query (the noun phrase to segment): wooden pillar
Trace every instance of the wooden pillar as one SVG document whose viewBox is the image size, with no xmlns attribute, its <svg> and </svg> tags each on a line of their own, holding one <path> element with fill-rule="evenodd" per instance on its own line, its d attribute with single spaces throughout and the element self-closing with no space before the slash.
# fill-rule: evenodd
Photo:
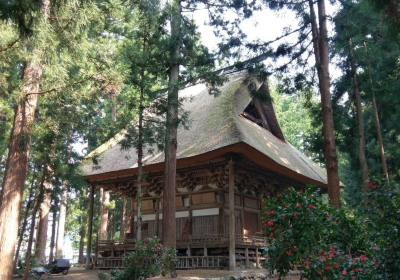
<svg viewBox="0 0 400 280">
<path fill-rule="evenodd" d="M 188 235 L 189 235 L 188 237 L 190 238 L 192 234 L 192 226 L 193 218 L 192 201 L 192 195 L 193 194 L 189 193 L 189 199 L 188 197 L 189 203 L 188 217 L 189 227 L 189 231 Z"/>
<path fill-rule="evenodd" d="M 127 200 L 125 195 L 123 195 L 122 200 L 122 209 L 120 231 L 120 242 L 123 242 L 125 238 L 125 233 L 126 215 L 126 210 Z"/>
<path fill-rule="evenodd" d="M 86 268 L 87 270 L 90 269 L 90 263 L 92 247 L 92 233 L 93 217 L 94 197 L 94 185 L 91 185 L 90 192 L 90 202 L 89 213 L 88 230 L 87 245 L 86 264 Z"/>
<path fill-rule="evenodd" d="M 224 202 L 225 198 L 224 191 L 220 191 L 219 194 L 220 203 L 219 208 L 219 213 L 218 230 L 218 234 L 222 236 L 223 234 L 224 236 Z"/>
<path fill-rule="evenodd" d="M 259 253 L 258 248 L 257 246 L 255 251 L 256 257 L 256 268 L 260 268 L 259 259 Z"/>
<path fill-rule="evenodd" d="M 249 251 L 247 246 L 245 249 L 245 268 L 250 268 L 249 263 Z"/>
<path fill-rule="evenodd" d="M 160 237 L 159 228 L 159 216 L 160 202 L 158 198 L 156 200 L 155 212 L 156 210 L 155 215 L 155 235 L 158 237 Z"/>
<path fill-rule="evenodd" d="M 229 241 L 230 239 L 229 246 L 229 266 L 231 271 L 235 270 L 236 266 L 235 253 L 235 213 L 234 194 L 235 196 L 234 189 L 234 164 L 232 160 L 228 162 L 229 176 Z"/>
</svg>

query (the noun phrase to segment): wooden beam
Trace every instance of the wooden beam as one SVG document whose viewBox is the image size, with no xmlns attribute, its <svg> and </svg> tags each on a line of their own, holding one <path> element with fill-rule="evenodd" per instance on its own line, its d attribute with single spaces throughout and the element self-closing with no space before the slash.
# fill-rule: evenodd
<svg viewBox="0 0 400 280">
<path fill-rule="evenodd" d="M 234 271 L 236 267 L 235 250 L 235 220 L 234 189 L 234 164 L 232 160 L 230 160 L 228 164 L 229 174 L 229 266 L 231 271 Z"/>
<path fill-rule="evenodd" d="M 91 247 L 92 241 L 92 231 L 93 217 L 94 197 L 94 185 L 92 184 L 90 188 L 90 203 L 89 212 L 88 231 L 87 245 L 86 264 L 86 270 L 89 270 L 90 268 L 90 264 L 92 245 Z"/>
</svg>

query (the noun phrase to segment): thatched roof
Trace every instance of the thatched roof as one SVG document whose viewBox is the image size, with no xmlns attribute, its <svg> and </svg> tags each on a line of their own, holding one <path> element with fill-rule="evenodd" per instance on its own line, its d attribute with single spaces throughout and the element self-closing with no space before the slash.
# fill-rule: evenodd
<svg viewBox="0 0 400 280">
<path fill-rule="evenodd" d="M 180 96 L 192 96 L 192 100 L 184 103 L 184 109 L 190 112 L 189 117 L 192 121 L 189 129 L 178 128 L 178 142 L 177 161 L 178 167 L 208 161 L 230 152 L 239 153 L 256 163 L 269 169 L 305 183 L 313 183 L 326 188 L 327 183 L 326 172 L 301 153 L 284 139 L 271 104 L 264 103 L 260 112 L 268 123 L 263 127 L 245 112 L 253 105 L 253 110 L 257 102 L 253 101 L 249 94 L 247 87 L 243 82 L 243 75 L 231 75 L 229 81 L 221 89 L 221 94 L 217 97 L 209 95 L 205 85 L 200 84 L 186 88 L 180 92 Z M 88 155 L 82 166 L 83 174 L 89 179 L 96 179 L 126 175 L 135 173 L 137 166 L 137 154 L 135 148 L 123 151 L 118 143 L 125 133 L 121 132 L 113 138 Z M 152 154 L 144 154 L 144 164 L 147 169 L 163 170 L 164 152 L 159 152 Z M 99 157 L 98 166 L 94 166 L 90 158 L 95 155 Z M 266 84 L 261 84 L 258 89 L 263 90 L 267 88 Z"/>
</svg>

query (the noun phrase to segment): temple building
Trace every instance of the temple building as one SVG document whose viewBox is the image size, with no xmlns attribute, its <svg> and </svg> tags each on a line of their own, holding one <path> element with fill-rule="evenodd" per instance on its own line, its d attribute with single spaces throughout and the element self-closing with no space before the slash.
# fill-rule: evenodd
<svg viewBox="0 0 400 280">
<path fill-rule="evenodd" d="M 183 103 L 183 109 L 189 113 L 190 125 L 189 129 L 179 127 L 178 133 L 176 204 L 177 249 L 180 260 L 179 268 L 193 268 L 228 267 L 232 269 L 239 265 L 246 267 L 259 267 L 262 260 L 261 252 L 267 245 L 262 237 L 257 234 L 262 227 L 258 217 L 261 208 L 260 197 L 271 198 L 289 186 L 299 189 L 305 188 L 306 184 L 312 183 L 325 192 L 327 188 L 326 172 L 286 141 L 276 117 L 272 103 L 267 98 L 265 102 L 251 97 L 243 74 L 234 74 L 229 76 L 229 81 L 220 88 L 221 94 L 216 97 L 209 94 L 204 84 L 197 84 L 181 91 L 180 96 L 191 97 Z M 124 136 L 123 131 L 87 156 L 82 167 L 85 178 L 93 188 L 101 188 L 135 199 L 137 190 L 137 152 L 135 148 L 121 149 L 119 142 Z M 143 157 L 144 169 L 142 212 L 143 218 L 142 237 L 162 236 L 163 178 L 164 174 L 164 152 L 147 153 L 145 148 Z M 119 240 L 98 240 L 95 268 L 110 268 L 122 266 L 122 255 L 133 249 L 135 232 L 131 232 Z M 262 83 L 257 86 L 258 93 L 268 97 L 269 91 L 267 83 Z M 98 158 L 97 166 L 89 159 L 94 156 Z M 136 218 L 133 212 L 132 226 Z"/>
</svg>

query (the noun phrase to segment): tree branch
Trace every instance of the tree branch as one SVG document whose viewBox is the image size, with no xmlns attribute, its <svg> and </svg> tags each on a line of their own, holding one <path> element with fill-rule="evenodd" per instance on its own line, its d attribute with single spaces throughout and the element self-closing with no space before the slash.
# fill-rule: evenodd
<svg viewBox="0 0 400 280">
<path fill-rule="evenodd" d="M 72 83 L 58 87 L 51 88 L 43 91 L 35 92 L 31 92 L 26 94 L 27 96 L 35 94 L 41 95 L 42 94 L 50 93 L 51 92 L 55 92 L 65 88 L 73 86 L 79 84 L 81 84 L 93 78 L 94 75 L 92 75 L 82 80 Z"/>
</svg>

